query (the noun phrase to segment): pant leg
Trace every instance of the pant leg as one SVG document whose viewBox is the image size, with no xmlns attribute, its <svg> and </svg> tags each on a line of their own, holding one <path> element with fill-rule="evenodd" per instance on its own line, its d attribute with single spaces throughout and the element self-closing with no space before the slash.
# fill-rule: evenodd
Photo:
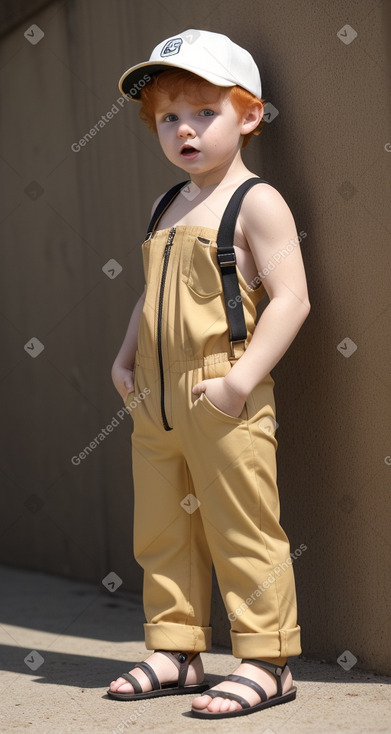
<svg viewBox="0 0 391 734">
<path fill-rule="evenodd" d="M 192 475 L 196 495 L 200 503 L 199 509 L 222 596 L 231 625 L 232 654 L 237 657 L 254 657 L 281 658 L 301 654 L 300 629 L 297 623 L 296 595 L 289 541 L 279 522 L 280 508 L 276 477 L 276 454 L 277 442 L 272 432 L 264 431 L 268 421 L 271 426 L 275 413 L 273 390 L 274 382 L 269 374 L 255 389 L 249 397 L 241 417 L 235 418 L 222 413 L 202 394 L 198 399 L 191 395 L 191 386 L 203 379 L 226 374 L 230 368 L 230 363 L 211 368 L 197 369 L 187 374 L 187 388 L 191 419 L 181 425 L 186 458 Z"/>
<path fill-rule="evenodd" d="M 144 627 L 146 649 L 162 649 L 196 651 L 203 651 L 211 648 L 210 610 L 212 579 L 212 563 L 204 531 L 202 518 L 191 503 L 194 492 L 192 480 L 185 460 L 178 446 L 177 431 L 164 431 L 159 414 L 159 392 L 154 374 L 138 364 L 136 368 L 136 393 L 148 387 L 151 391 L 133 412 L 134 428 L 132 439 L 132 453 L 134 488 L 134 556 L 144 570 L 143 593 L 144 612 L 147 621 Z"/>
</svg>

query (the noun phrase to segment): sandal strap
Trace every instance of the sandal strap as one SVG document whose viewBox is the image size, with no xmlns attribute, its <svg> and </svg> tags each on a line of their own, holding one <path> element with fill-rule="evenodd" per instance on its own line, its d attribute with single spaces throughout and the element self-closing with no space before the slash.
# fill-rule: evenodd
<svg viewBox="0 0 391 734">
<path fill-rule="evenodd" d="M 152 690 L 157 690 L 161 689 L 161 685 L 159 680 L 156 674 L 151 665 L 144 661 L 139 663 L 135 666 L 141 669 L 147 676 L 152 686 Z"/>
<path fill-rule="evenodd" d="M 217 690 L 209 689 L 210 690 L 204 691 L 202 695 L 207 695 L 213 698 L 216 697 L 228 698 L 237 701 L 241 705 L 243 709 L 251 707 L 248 701 L 239 695 L 221 690 Z"/>
<path fill-rule="evenodd" d="M 265 691 L 259 684 L 252 680 L 246 677 L 233 674 L 229 674 L 225 679 L 251 687 L 259 696 L 261 700 L 261 702 L 266 701 L 268 697 Z"/>
<path fill-rule="evenodd" d="M 179 687 L 184 687 L 187 676 L 188 669 L 189 665 L 199 653 L 188 653 L 179 651 L 174 653 L 166 650 L 159 649 L 154 652 L 159 652 L 165 654 L 176 666 L 179 672 L 178 676 L 178 680 L 176 685 Z"/>
<path fill-rule="evenodd" d="M 139 682 L 132 674 L 128 673 L 122 673 L 121 676 L 123 678 L 132 684 L 132 685 L 136 694 L 144 692 L 143 691 L 141 686 Z"/>
<path fill-rule="evenodd" d="M 282 688 L 281 677 L 282 673 L 288 664 L 286 663 L 282 666 L 280 666 L 273 664 L 268 661 L 259 660 L 255 659 L 242 659 L 241 662 L 256 665 L 257 667 L 265 669 L 273 675 L 276 681 L 277 685 L 277 694 L 278 696 L 282 695 Z"/>
</svg>

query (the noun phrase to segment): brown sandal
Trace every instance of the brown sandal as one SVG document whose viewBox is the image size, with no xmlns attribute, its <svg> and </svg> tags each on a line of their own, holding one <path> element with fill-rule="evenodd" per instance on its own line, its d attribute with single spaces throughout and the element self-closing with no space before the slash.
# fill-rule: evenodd
<svg viewBox="0 0 391 734">
<path fill-rule="evenodd" d="M 123 693 L 115 691 L 107 690 L 108 695 L 113 698 L 120 700 L 129 700 L 153 698 L 160 696 L 177 695 L 201 693 L 208 689 L 210 684 L 207 681 L 200 684 L 185 685 L 189 665 L 199 653 L 173 652 L 162 650 L 153 651 L 165 654 L 178 668 L 178 680 L 166 683 L 161 683 L 151 665 L 146 662 L 136 663 L 133 668 L 139 667 L 146 674 L 150 681 L 152 686 L 152 690 L 144 692 L 138 680 L 131 673 L 122 673 L 120 677 L 122 677 L 134 686 L 134 693 Z"/>
<path fill-rule="evenodd" d="M 227 676 L 225 679 L 231 681 L 247 685 L 257 692 L 261 700 L 258 704 L 251 706 L 248 701 L 241 696 L 236 694 L 217 689 L 204 691 L 204 695 L 208 695 L 212 698 L 218 697 L 227 698 L 239 702 L 242 708 L 233 711 L 211 712 L 206 709 L 196 709 L 192 707 L 191 712 L 193 717 L 211 719 L 232 717 L 246 715 L 276 705 L 295 700 L 297 688 L 293 686 L 288 692 L 282 693 L 281 675 L 287 664 L 283 666 L 278 666 L 268 662 L 255 659 L 242 659 L 241 663 L 250 663 L 266 670 L 274 675 L 277 683 L 277 693 L 269 698 L 263 688 L 256 682 L 246 677 L 233 674 Z"/>
</svg>

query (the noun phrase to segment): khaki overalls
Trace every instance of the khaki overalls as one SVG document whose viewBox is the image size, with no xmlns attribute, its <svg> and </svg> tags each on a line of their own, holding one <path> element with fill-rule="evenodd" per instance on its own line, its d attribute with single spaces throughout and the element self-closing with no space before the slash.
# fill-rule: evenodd
<svg viewBox="0 0 391 734">
<path fill-rule="evenodd" d="M 216 255 L 216 230 L 200 226 L 182 225 L 154 232 L 142 245 L 146 292 L 139 328 L 134 370 L 135 388 L 125 401 L 134 421 L 132 452 L 135 503 L 134 532 L 134 556 L 144 570 L 145 648 L 194 651 L 210 650 L 212 642 L 210 618 L 212 562 L 231 626 L 232 654 L 236 657 L 279 658 L 301 654 L 294 576 L 289 541 L 279 522 L 280 507 L 276 478 L 276 457 L 274 381 L 269 373 L 249 396 L 239 418 L 222 413 L 205 395 L 193 396 L 192 387 L 201 380 L 226 375 L 240 354 L 232 357 L 220 271 Z M 256 324 L 256 305 L 266 293 L 262 284 L 251 291 L 238 270 L 239 282 L 248 334 L 246 347 L 250 341 Z"/>
</svg>

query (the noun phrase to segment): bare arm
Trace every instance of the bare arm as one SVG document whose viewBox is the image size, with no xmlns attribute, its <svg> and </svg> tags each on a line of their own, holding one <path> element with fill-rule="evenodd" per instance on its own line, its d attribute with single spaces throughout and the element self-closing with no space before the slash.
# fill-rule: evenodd
<svg viewBox="0 0 391 734">
<path fill-rule="evenodd" d="M 245 398 L 253 389 L 279 361 L 291 344 L 309 313 L 310 309 L 305 273 L 297 232 L 292 214 L 287 204 L 278 192 L 270 187 L 262 187 L 265 191 L 250 191 L 247 200 L 243 206 L 243 228 L 259 273 L 270 271 L 263 278 L 263 284 L 270 300 L 259 320 L 248 348 L 231 370 L 227 382 L 237 393 Z M 274 269 L 267 268 L 271 261 Z"/>
<path fill-rule="evenodd" d="M 134 387 L 133 372 L 134 361 L 137 347 L 139 323 L 145 300 L 145 288 L 142 296 L 139 298 L 132 312 L 125 337 L 121 347 L 112 367 L 111 374 L 114 385 L 124 401 L 129 392 L 133 391 Z M 154 203 L 152 207 L 151 216 L 157 205 L 163 195 L 161 195 Z"/>
<path fill-rule="evenodd" d="M 236 416 L 240 414 L 247 396 L 253 389 L 272 369 L 279 361 L 294 339 L 308 315 L 310 310 L 305 273 L 295 225 L 291 211 L 281 195 L 271 186 L 255 187 L 249 191 L 243 202 L 240 222 L 270 301 L 259 319 L 249 346 L 225 377 L 199 383 L 194 392 L 206 392 L 209 399 L 223 411 Z M 271 261 L 274 268 L 267 268 Z"/>
<path fill-rule="evenodd" d="M 129 370 L 133 370 L 134 359 L 137 347 L 137 342 L 138 328 L 145 297 L 145 290 L 138 300 L 132 312 L 131 316 L 125 337 L 118 354 L 114 362 L 113 367 L 116 365 L 127 368 Z"/>
<path fill-rule="evenodd" d="M 134 389 L 133 378 L 133 368 L 135 355 L 137 347 L 138 327 L 144 303 L 145 295 L 145 290 L 142 295 L 138 300 L 132 312 L 125 337 L 121 347 L 112 367 L 111 374 L 113 382 L 124 401 L 127 394 Z"/>
</svg>

